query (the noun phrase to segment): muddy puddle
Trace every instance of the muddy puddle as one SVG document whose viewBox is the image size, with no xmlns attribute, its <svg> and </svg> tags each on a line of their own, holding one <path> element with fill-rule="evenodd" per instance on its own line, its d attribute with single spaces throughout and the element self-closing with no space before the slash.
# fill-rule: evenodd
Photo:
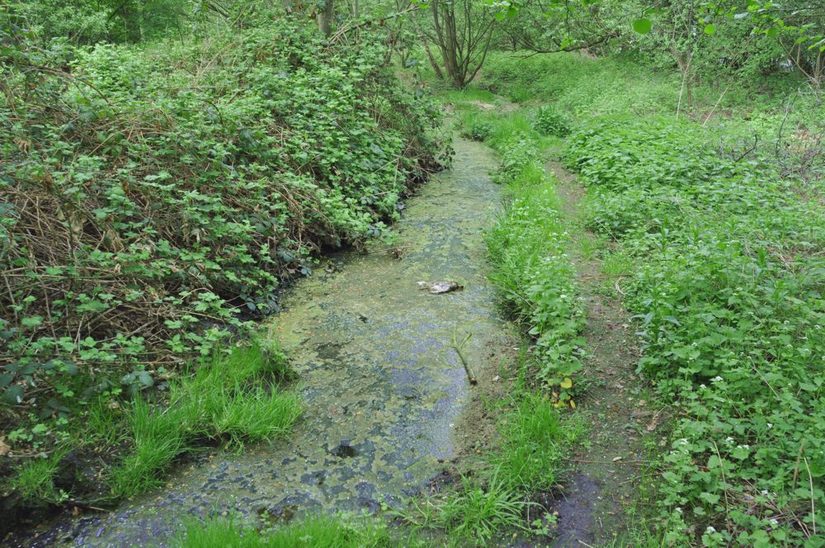
<svg viewBox="0 0 825 548">
<path fill-rule="evenodd" d="M 500 190 L 487 175 L 495 164 L 490 151 L 479 144 L 458 140 L 453 170 L 438 175 L 410 201 L 398 226 L 400 259 L 387 252 L 338 254 L 330 259 L 335 268 L 320 270 L 298 284 L 283 301 L 284 311 L 264 325 L 266 332 L 283 343 L 300 378 L 297 387 L 305 403 L 305 413 L 290 436 L 271 445 L 249 448 L 243 453 L 220 453 L 176 473 L 166 488 L 110 513 L 62 523 L 41 537 L 38 543 L 113 546 L 168 543 L 188 516 L 239 514 L 253 520 L 286 521 L 299 514 L 326 511 L 376 511 L 383 505 L 398 507 L 404 498 L 417 493 L 461 450 L 457 428 L 462 411 L 472 396 L 465 369 L 451 345 L 472 335 L 461 351 L 470 366 L 484 372 L 500 347 L 507 344 L 507 327 L 496 311 L 494 290 L 486 279 L 484 232 L 492 224 L 501 202 Z M 457 281 L 464 289 L 436 296 L 420 289 L 417 281 Z"/>
</svg>

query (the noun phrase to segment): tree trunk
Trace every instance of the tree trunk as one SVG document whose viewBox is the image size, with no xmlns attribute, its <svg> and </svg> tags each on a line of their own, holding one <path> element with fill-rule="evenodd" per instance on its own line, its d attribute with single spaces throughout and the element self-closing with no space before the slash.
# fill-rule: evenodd
<svg viewBox="0 0 825 548">
<path fill-rule="evenodd" d="M 330 36 L 332 25 L 332 21 L 334 17 L 334 4 L 333 0 L 325 0 L 321 9 L 316 16 L 318 26 L 320 31 L 326 36 Z"/>
<path fill-rule="evenodd" d="M 128 0 L 120 6 L 120 12 L 124 25 L 126 41 L 132 43 L 137 43 L 141 42 L 142 38 L 141 19 L 140 6 L 132 0 Z"/>
</svg>

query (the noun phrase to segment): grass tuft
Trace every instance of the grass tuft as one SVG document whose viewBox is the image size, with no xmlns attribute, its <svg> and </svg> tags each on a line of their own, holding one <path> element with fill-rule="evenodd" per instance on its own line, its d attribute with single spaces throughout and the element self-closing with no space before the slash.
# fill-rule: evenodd
<svg viewBox="0 0 825 548">
<path fill-rule="evenodd" d="M 528 493 L 546 490 L 554 486 L 558 480 L 556 472 L 573 442 L 581 435 L 582 427 L 570 420 L 563 420 L 555 406 L 545 394 L 524 392 L 514 410 L 505 415 L 500 430 L 503 439 L 501 449 L 493 458 L 493 462 L 497 467 L 498 475 L 506 484 Z"/>
<path fill-rule="evenodd" d="M 295 394 L 281 389 L 280 382 L 290 375 L 284 354 L 276 349 L 265 349 L 256 343 L 247 346 L 237 347 L 227 354 L 218 356 L 194 370 L 191 376 L 170 384 L 170 405 L 165 408 L 154 406 L 140 399 L 136 400 L 128 415 L 128 422 L 134 437 L 134 448 L 121 464 L 113 469 L 110 480 L 112 495 L 117 498 L 130 497 L 156 487 L 162 482 L 158 475 L 179 456 L 204 439 L 221 441 L 231 447 L 242 447 L 244 443 L 272 439 L 287 433 L 301 413 L 300 402 Z"/>
<path fill-rule="evenodd" d="M 18 469 L 16 474 L 9 482 L 9 487 L 18 494 L 23 500 L 37 505 L 45 503 L 56 504 L 64 501 L 67 495 L 56 487 L 54 481 L 58 471 L 60 461 L 65 453 L 57 451 L 48 457 L 27 461 Z"/>
<path fill-rule="evenodd" d="M 444 530 L 454 542 L 469 541 L 480 544 L 487 544 L 498 534 L 504 531 L 530 531 L 523 519 L 529 508 L 536 505 L 526 500 L 525 495 L 504 481 L 496 470 L 487 482 L 483 483 L 467 477 L 462 478 L 460 489 L 448 492 L 445 496 L 431 498 L 421 503 L 415 503 L 403 516 L 408 523 L 418 528 Z"/>
</svg>

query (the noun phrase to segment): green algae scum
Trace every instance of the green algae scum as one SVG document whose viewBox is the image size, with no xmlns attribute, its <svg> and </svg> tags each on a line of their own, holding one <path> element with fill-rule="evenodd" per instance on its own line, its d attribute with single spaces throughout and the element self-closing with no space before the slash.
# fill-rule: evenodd
<svg viewBox="0 0 825 548">
<path fill-rule="evenodd" d="M 489 149 L 479 144 L 458 140 L 453 168 L 435 177 L 408 204 L 403 220 L 398 224 L 399 244 L 406 251 L 400 259 L 387 253 L 343 253 L 333 257 L 340 267 L 317 273 L 297 284 L 284 301 L 284 311 L 271 319 L 267 334 L 281 341 L 299 378 L 298 389 L 304 402 L 304 414 L 292 435 L 270 446 L 252 448 L 243 453 L 221 453 L 206 462 L 178 472 L 163 491 L 125 505 L 112 514 L 60 524 L 40 539 L 45 544 L 59 542 L 88 545 L 117 545 L 166 542 L 179 532 L 182 523 L 192 516 L 238 515 L 271 523 L 290 520 L 294 516 L 343 510 L 376 512 L 381 506 L 400 508 L 405 497 L 419 493 L 460 449 L 456 429 L 472 388 L 461 360 L 451 345 L 455 339 L 471 335 L 460 354 L 481 372 L 507 345 L 506 323 L 497 313 L 494 289 L 486 279 L 484 233 L 494 220 L 501 203 L 500 189 L 487 174 L 496 165 Z M 457 280 L 464 290 L 437 295 L 419 289 L 418 281 Z"/>
</svg>

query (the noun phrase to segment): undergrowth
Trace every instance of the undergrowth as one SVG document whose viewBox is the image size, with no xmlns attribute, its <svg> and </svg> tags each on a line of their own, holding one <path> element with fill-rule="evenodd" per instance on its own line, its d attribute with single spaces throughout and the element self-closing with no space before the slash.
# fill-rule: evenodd
<svg viewBox="0 0 825 548">
<path fill-rule="evenodd" d="M 134 446 L 134 452 L 114 475 L 114 494 L 125 497 L 159 481 L 148 474 L 165 466 L 194 439 L 218 439 L 233 446 L 278 434 L 289 425 L 295 402 L 278 391 L 247 386 L 247 380 L 209 365 L 195 372 L 188 369 L 232 342 L 252 335 L 252 320 L 276 311 L 283 281 L 311 274 L 314 254 L 324 247 L 360 245 L 398 217 L 401 200 L 445 161 L 436 104 L 403 88 L 386 62 L 384 44 L 370 32 L 360 33 L 357 43 L 331 45 L 311 26 L 260 11 L 242 30 L 222 26 L 136 45 L 72 46 L 2 17 L 0 62 L 0 349 L 0 448 L 11 457 L 0 462 L 1 502 L 11 512 L 21 497 L 50 505 L 63 496 L 25 480 L 30 470 L 45 467 L 42 457 L 70 447 L 70 459 L 100 462 L 101 454 L 76 454 L 92 437 L 104 447 Z M 120 412 L 121 432 L 107 425 Z"/>
<path fill-rule="evenodd" d="M 502 155 L 501 166 L 496 174 L 496 180 L 506 185 L 510 201 L 504 214 L 488 236 L 488 249 L 494 268 L 491 279 L 501 292 L 508 305 L 526 327 L 535 341 L 533 352 L 537 369 L 536 376 L 547 388 L 551 388 L 553 399 L 560 405 L 576 406 L 572 396 L 573 376 L 581 367 L 581 348 L 583 344 L 580 332 L 585 322 L 574 278 L 575 271 L 566 253 L 567 237 L 553 183 L 545 170 L 537 141 L 531 134 L 520 130 L 521 122 L 515 121 L 502 125 L 508 136 L 493 134 L 488 142 Z"/>
<path fill-rule="evenodd" d="M 633 259 L 631 275 L 626 287 L 625 305 L 635 314 L 645 351 L 638 370 L 655 381 L 662 398 L 679 406 L 670 450 L 663 458 L 665 470 L 659 489 L 659 506 L 665 518 L 666 541 L 676 543 L 696 541 L 709 545 L 780 543 L 797 544 L 814 537 L 815 523 L 823 523 L 825 460 L 825 409 L 821 374 L 825 345 L 822 327 L 825 322 L 825 263 L 821 257 L 825 236 L 825 219 L 818 205 L 800 198 L 796 191 L 800 181 L 779 178 L 770 159 L 720 154 L 697 126 L 666 117 L 645 119 L 596 119 L 572 137 L 568 161 L 581 175 L 595 199 L 590 214 L 590 228 L 615 238 L 621 245 L 617 252 Z"/>
<path fill-rule="evenodd" d="M 751 96 L 746 88 L 732 89 L 722 98 L 710 84 L 697 87 L 694 105 L 685 105 L 679 118 L 674 117 L 680 85 L 672 73 L 650 74 L 651 69 L 628 57 L 592 58 L 576 54 L 517 59 L 507 54 L 496 54 L 485 70 L 485 85 L 522 102 L 547 103 L 574 120 L 566 159 L 588 187 L 586 203 L 588 228 L 612 242 L 603 253 L 605 272 L 619 283 L 625 305 L 634 314 L 644 352 L 638 371 L 655 382 L 661 403 L 673 407 L 669 450 L 660 456 L 662 478 L 654 483 L 654 515 L 643 521 L 650 531 L 631 528 L 630 544 L 711 545 L 820 545 L 822 540 L 825 464 L 825 415 L 822 374 L 825 352 L 823 288 L 825 284 L 825 220 L 819 203 L 822 169 L 815 141 L 805 140 L 820 108 L 809 94 L 800 93 L 783 107 L 781 96 Z M 715 103 L 725 114 L 711 118 Z"/>
</svg>

